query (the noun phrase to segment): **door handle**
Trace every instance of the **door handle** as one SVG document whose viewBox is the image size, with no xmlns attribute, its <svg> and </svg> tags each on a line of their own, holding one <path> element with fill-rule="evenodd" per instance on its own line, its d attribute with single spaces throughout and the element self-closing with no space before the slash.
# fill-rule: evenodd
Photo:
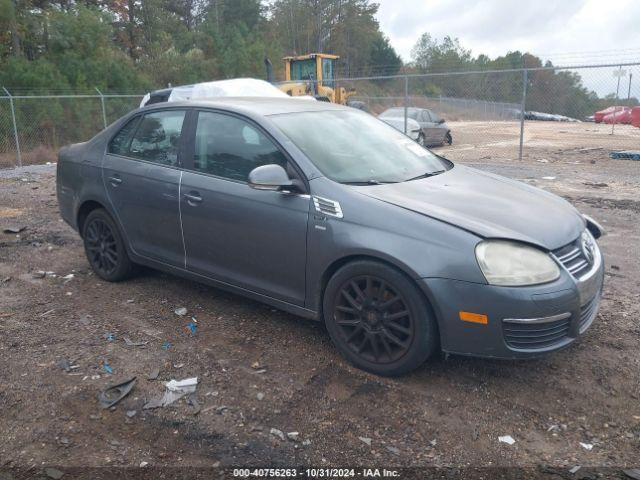
<svg viewBox="0 0 640 480">
<path fill-rule="evenodd" d="M 122 179 L 118 176 L 115 176 L 115 175 L 108 178 L 109 181 L 113 187 L 116 187 L 122 183 Z"/>
<path fill-rule="evenodd" d="M 198 192 L 193 191 L 193 192 L 183 194 L 184 198 L 186 199 L 188 204 L 192 206 L 195 206 L 203 201 L 202 197 L 200 196 Z"/>
</svg>

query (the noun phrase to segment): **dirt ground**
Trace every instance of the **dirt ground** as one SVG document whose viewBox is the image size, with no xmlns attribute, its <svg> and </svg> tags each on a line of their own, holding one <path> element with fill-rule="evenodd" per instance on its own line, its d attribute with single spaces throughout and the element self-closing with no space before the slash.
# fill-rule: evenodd
<svg viewBox="0 0 640 480">
<path fill-rule="evenodd" d="M 454 356 L 433 358 L 413 374 L 393 379 L 380 378 L 355 369 L 340 357 L 321 326 L 235 295 L 148 269 L 126 283 L 110 284 L 97 279 L 89 269 L 78 235 L 59 218 L 55 194 L 55 172 L 51 166 L 27 171 L 0 171 L 0 227 L 27 227 L 19 234 L 0 233 L 0 467 L 26 469 L 38 476 L 48 464 L 62 469 L 95 466 L 217 466 L 450 466 L 463 467 L 530 466 L 550 474 L 550 478 L 590 478 L 590 467 L 614 467 L 604 478 L 623 477 L 622 467 L 640 467 L 640 307 L 637 300 L 640 284 L 640 162 L 608 159 L 610 145 L 592 144 L 573 134 L 571 142 L 562 143 L 558 132 L 527 151 L 523 162 L 466 153 L 463 163 L 519 179 L 561 195 L 604 224 L 609 233 L 600 242 L 607 263 L 604 297 L 598 318 L 582 339 L 566 350 L 532 361 L 492 361 Z M 183 399 L 166 408 L 144 411 L 141 406 L 164 391 L 163 381 L 198 376 L 199 414 Z M 96 397 L 106 385 L 135 376 L 138 380 L 131 394 L 112 409 L 101 410 Z M 127 346 L 123 338 L 149 343 L 143 346 Z M 64 360 L 77 367 L 66 373 L 59 363 Z M 497 440 L 502 435 L 513 436 L 513 446 Z M 196 334 L 187 329 L 193 317 L 198 321 Z M 157 380 L 147 380 L 153 369 L 161 369 Z M 188 310 L 186 317 L 173 313 L 180 306 Z M 284 440 L 270 432 L 272 428 L 284 432 Z M 295 441 L 286 437 L 287 432 L 299 432 Z M 54 272 L 39 279 L 37 271 Z"/>
</svg>

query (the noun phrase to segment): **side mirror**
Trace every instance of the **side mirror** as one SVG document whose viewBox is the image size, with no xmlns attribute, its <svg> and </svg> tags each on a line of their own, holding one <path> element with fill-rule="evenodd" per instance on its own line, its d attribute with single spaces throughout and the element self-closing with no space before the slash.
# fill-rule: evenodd
<svg viewBox="0 0 640 480">
<path fill-rule="evenodd" d="M 255 189 L 262 190 L 278 191 L 281 190 L 298 189 L 298 182 L 291 180 L 283 167 L 276 164 L 269 164 L 257 167 L 250 172 L 248 178 L 249 186 Z"/>
<path fill-rule="evenodd" d="M 437 123 L 440 124 L 441 124 L 445 123 L 445 119 L 441 118 L 440 118 Z"/>
</svg>

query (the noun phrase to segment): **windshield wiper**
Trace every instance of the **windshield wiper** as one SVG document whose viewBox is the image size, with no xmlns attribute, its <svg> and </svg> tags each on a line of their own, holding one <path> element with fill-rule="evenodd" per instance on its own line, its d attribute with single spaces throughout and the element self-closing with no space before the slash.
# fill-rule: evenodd
<svg viewBox="0 0 640 480">
<path fill-rule="evenodd" d="M 417 180 L 419 179 L 431 177 L 445 172 L 445 170 L 438 170 L 436 171 L 429 172 L 404 180 L 407 181 Z"/>
<path fill-rule="evenodd" d="M 371 180 L 363 181 L 353 181 L 341 182 L 342 184 L 351 185 L 359 185 L 357 186 L 366 185 L 379 185 L 384 184 L 399 183 L 397 182 L 385 181 L 381 181 L 370 179 Z"/>
</svg>

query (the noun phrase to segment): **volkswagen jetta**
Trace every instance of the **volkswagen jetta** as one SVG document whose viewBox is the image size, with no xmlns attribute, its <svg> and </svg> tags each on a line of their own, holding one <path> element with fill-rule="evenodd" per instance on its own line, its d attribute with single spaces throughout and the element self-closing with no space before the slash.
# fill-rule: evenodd
<svg viewBox="0 0 640 480">
<path fill-rule="evenodd" d="M 519 182 L 459 165 L 437 156 L 378 119 L 354 109 L 322 102 L 267 98 L 228 98 L 157 104 L 131 112 L 88 141 L 61 149 L 57 170 L 57 193 L 62 217 L 81 234 L 90 265 L 101 279 L 117 282 L 130 276 L 136 264 L 146 265 L 241 294 L 304 317 L 323 321 L 336 347 L 356 366 L 381 375 L 397 375 L 415 368 L 436 351 L 497 358 L 527 358 L 566 347 L 588 328 L 597 314 L 603 280 L 603 259 L 595 240 L 601 233 L 599 226 L 561 198 Z"/>
</svg>

